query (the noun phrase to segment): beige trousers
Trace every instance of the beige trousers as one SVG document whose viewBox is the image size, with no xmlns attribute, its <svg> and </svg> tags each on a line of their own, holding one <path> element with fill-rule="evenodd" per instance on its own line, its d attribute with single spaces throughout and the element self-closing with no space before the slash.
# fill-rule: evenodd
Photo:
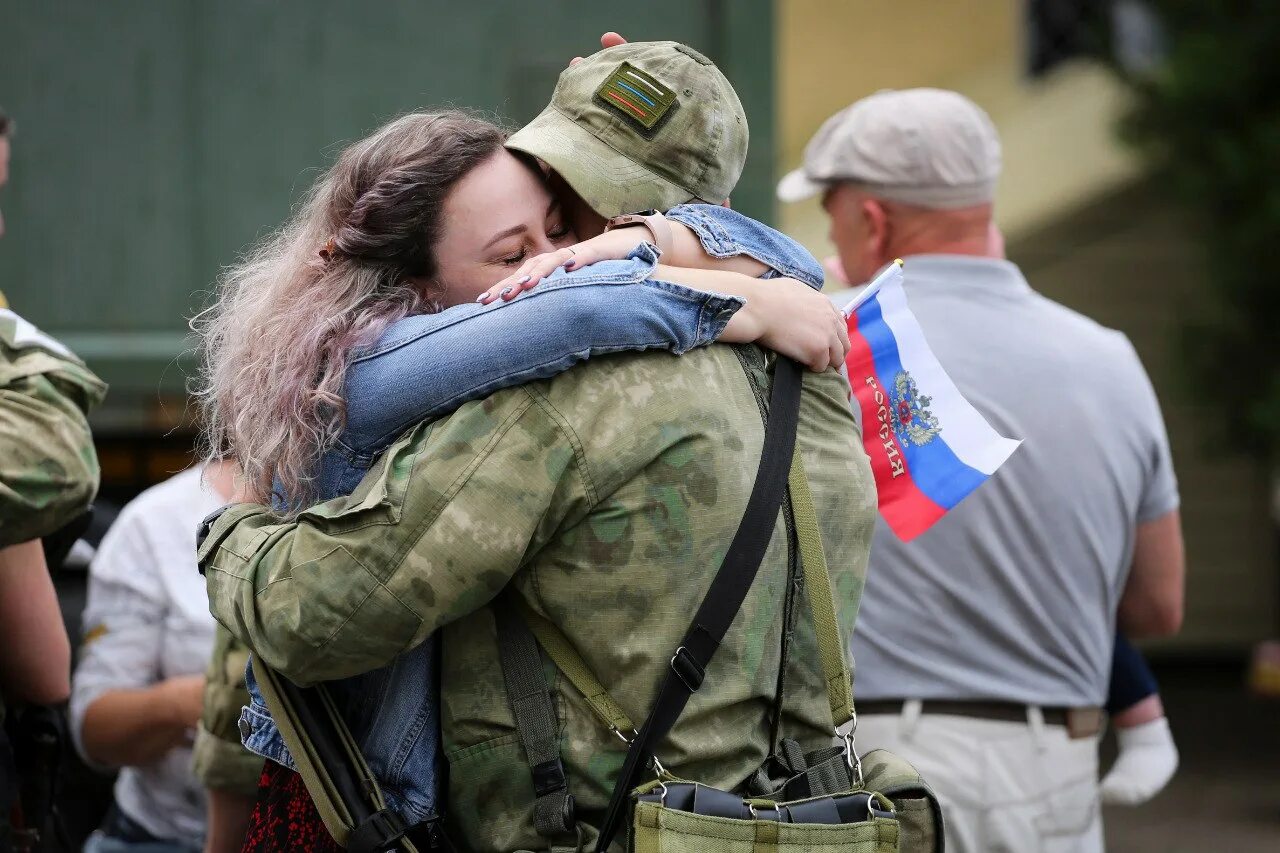
<svg viewBox="0 0 1280 853">
<path fill-rule="evenodd" d="M 922 714 L 919 701 L 910 701 L 899 715 L 869 715 L 858 718 L 857 747 L 860 754 L 876 748 L 887 748 L 911 762 L 933 788 L 943 808 L 948 853 L 1101 853 L 1104 844 L 1098 798 L 1098 737 L 1069 739 L 1064 727 L 1046 725 L 1038 708 L 1028 708 L 1028 722 L 994 721 L 955 716 Z"/>
</svg>

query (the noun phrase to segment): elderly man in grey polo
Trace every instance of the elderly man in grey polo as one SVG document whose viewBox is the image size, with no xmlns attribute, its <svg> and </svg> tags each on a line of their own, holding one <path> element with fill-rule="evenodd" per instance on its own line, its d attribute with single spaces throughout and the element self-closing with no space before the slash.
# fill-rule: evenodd
<svg viewBox="0 0 1280 853">
<path fill-rule="evenodd" d="M 807 146 L 803 168 L 786 176 L 777 189 L 785 202 L 821 193 L 840 260 L 851 281 L 864 281 L 895 257 L 905 258 L 905 289 L 912 309 L 957 387 L 1001 434 L 1023 437 L 1024 445 L 989 482 L 917 539 L 904 544 L 882 522 L 873 543 L 869 579 L 854 640 L 861 746 L 891 748 L 915 763 L 943 799 L 950 847 L 962 851 L 1101 850 L 1103 842 L 1098 800 L 1097 748 L 1116 626 L 1135 636 L 1176 632 L 1181 620 L 1184 569 L 1178 493 L 1159 404 L 1138 357 L 1124 334 L 1108 329 L 1035 293 L 1015 265 L 1007 261 L 992 219 L 994 191 L 1002 163 L 999 140 L 989 117 L 976 105 L 953 91 L 920 89 L 877 93 L 829 119 Z"/>
</svg>

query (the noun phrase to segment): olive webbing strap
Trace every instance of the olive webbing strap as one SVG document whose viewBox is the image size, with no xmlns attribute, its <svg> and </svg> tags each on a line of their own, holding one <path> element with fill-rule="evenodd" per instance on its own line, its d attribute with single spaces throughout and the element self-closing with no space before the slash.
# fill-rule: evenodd
<svg viewBox="0 0 1280 853">
<path fill-rule="evenodd" d="M 612 698 L 568 639 L 558 627 L 521 601 L 517 601 L 519 615 L 556 666 L 583 696 L 593 711 L 607 728 L 628 738 L 635 733 L 634 724 L 623 710 Z"/>
<path fill-rule="evenodd" d="M 344 721 L 324 686 L 301 688 L 255 659 L 253 663 L 255 677 L 284 741 L 328 831 L 342 847 L 357 851 L 378 851 L 387 849 L 393 843 L 408 853 L 418 853 L 417 848 L 404 834 L 407 829 L 398 815 L 388 810 L 380 788 Z"/>
<path fill-rule="evenodd" d="M 534 788 L 534 827 L 541 836 L 553 838 L 568 833 L 573 827 L 573 803 L 560 755 L 557 712 L 544 676 L 542 659 L 537 642 L 507 596 L 502 596 L 491 605 L 497 632 L 500 662 L 507 694 L 519 738 L 525 750 Z"/>
<path fill-rule="evenodd" d="M 650 764 L 655 747 L 665 738 L 704 679 L 707 668 L 750 591 L 776 526 L 795 446 L 802 378 L 798 363 L 779 356 L 775 368 L 761 458 L 747 506 L 722 563 L 679 646 L 675 650 L 648 716 L 633 740 L 616 782 L 597 843 L 596 853 L 605 853 L 617 833 L 629 807 L 630 793 L 637 786 L 639 774 Z"/>
<path fill-rule="evenodd" d="M 844 657 L 844 648 L 836 612 L 831 578 L 822 543 L 814 502 L 799 450 L 794 455 L 788 479 L 792 510 L 805 580 L 833 722 L 833 727 L 837 728 L 854 718 L 852 678 Z"/>
</svg>

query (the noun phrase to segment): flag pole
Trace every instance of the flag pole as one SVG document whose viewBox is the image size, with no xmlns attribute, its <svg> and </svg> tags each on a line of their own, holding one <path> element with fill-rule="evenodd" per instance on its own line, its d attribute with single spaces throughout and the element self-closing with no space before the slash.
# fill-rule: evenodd
<svg viewBox="0 0 1280 853">
<path fill-rule="evenodd" d="M 851 316 L 856 309 L 870 298 L 884 286 L 895 278 L 901 278 L 904 261 L 899 257 L 891 263 L 856 296 L 843 310 L 843 315 L 846 319 Z"/>
</svg>

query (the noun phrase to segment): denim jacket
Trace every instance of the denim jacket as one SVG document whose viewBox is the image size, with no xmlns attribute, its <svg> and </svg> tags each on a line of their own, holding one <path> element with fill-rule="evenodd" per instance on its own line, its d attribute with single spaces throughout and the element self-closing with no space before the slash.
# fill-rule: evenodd
<svg viewBox="0 0 1280 853">
<path fill-rule="evenodd" d="M 625 260 L 601 262 L 570 273 L 559 269 L 533 290 L 507 303 L 457 306 L 436 314 L 410 317 L 391 325 L 375 343 L 355 351 L 346 380 L 347 424 L 343 435 L 321 460 L 317 492 L 321 500 L 352 492 L 376 459 L 404 430 L 501 389 L 554 376 L 593 355 L 658 348 L 677 354 L 715 341 L 743 302 L 737 298 L 709 293 L 651 278 L 659 254 L 644 243 Z M 328 685 L 389 803 L 410 825 L 438 816 L 438 791 L 443 787 L 438 712 L 438 641 L 433 637 L 381 669 Z M 771 268 L 765 277 L 788 276 L 821 289 L 824 271 L 795 240 L 729 209 L 700 203 L 675 207 L 665 215 L 695 231 L 708 254 L 718 258 L 747 255 Z M 289 767 L 295 766 L 262 698 L 249 666 L 247 676 L 252 702 L 241 713 L 240 730 L 247 749 Z"/>
</svg>

